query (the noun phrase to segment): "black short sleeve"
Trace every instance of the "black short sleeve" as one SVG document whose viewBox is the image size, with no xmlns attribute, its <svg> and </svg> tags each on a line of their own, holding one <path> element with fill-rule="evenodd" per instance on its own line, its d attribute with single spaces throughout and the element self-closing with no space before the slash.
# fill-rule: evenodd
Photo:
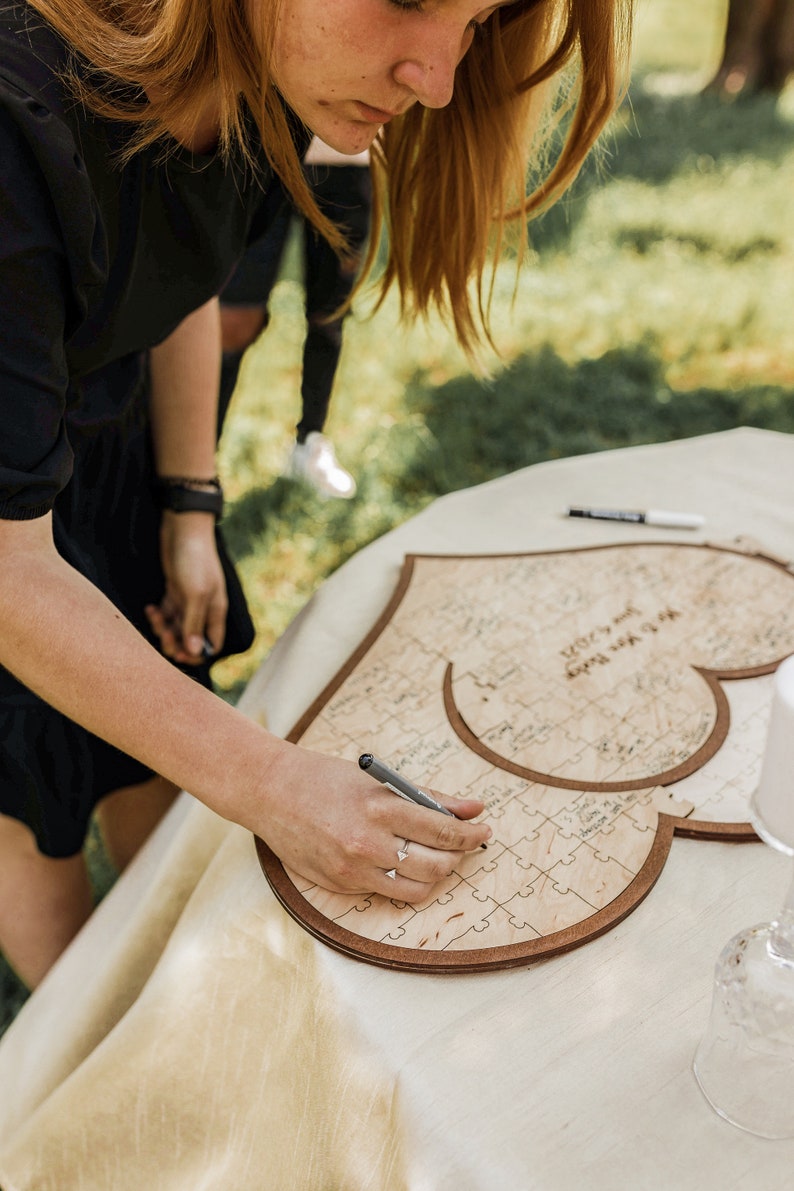
<svg viewBox="0 0 794 1191">
<path fill-rule="evenodd" d="M 68 371 L 64 355 L 65 296 L 68 291 L 63 245 L 49 190 L 25 135 L 6 104 L 0 103 L 0 258 L 0 498 L 0 517 L 7 519 L 31 519 L 47 512 L 71 475 L 72 459 L 64 424 Z"/>
</svg>

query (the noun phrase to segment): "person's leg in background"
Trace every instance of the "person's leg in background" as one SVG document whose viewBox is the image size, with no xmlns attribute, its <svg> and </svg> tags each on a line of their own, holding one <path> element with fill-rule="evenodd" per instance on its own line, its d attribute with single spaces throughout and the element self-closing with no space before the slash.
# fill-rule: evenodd
<svg viewBox="0 0 794 1191">
<path fill-rule="evenodd" d="M 304 269 L 307 328 L 303 352 L 301 417 L 296 429 L 296 444 L 289 465 L 289 473 L 309 481 L 322 495 L 349 498 L 356 493 L 354 478 L 338 463 L 333 446 L 324 431 L 343 343 L 343 326 L 346 313 L 334 315 L 349 298 L 359 273 L 370 228 L 372 195 L 369 168 L 361 165 L 317 165 L 306 170 L 321 209 L 345 234 L 350 248 L 343 258 L 308 224 L 304 224 Z"/>
<path fill-rule="evenodd" d="M 293 217 L 293 208 L 284 200 L 265 235 L 251 244 L 221 295 L 222 356 L 219 397 L 218 430 L 219 437 L 236 385 L 244 353 L 267 326 L 269 298 L 278 276 Z"/>
<path fill-rule="evenodd" d="M 155 776 L 146 782 L 118 789 L 107 795 L 97 804 L 95 814 L 107 855 L 119 873 L 124 870 L 168 810 L 179 793 L 178 788 L 165 778 Z"/>
<path fill-rule="evenodd" d="M 25 824 L 9 816 L 0 815 L 0 951 L 28 989 L 34 989 L 91 914 L 93 907 L 93 895 L 85 859 L 81 852 L 66 858 L 50 858 L 39 851 L 32 831 Z"/>
<path fill-rule="evenodd" d="M 28 989 L 34 989 L 93 912 L 94 896 L 84 850 L 67 857 L 54 857 L 40 852 L 34 832 L 23 822 L 9 815 L 0 814 L 0 952 Z M 97 804 L 96 815 L 108 856 L 118 873 L 124 869 L 154 829 L 177 795 L 178 789 L 163 778 L 155 777 L 146 782 L 112 792 Z"/>
</svg>

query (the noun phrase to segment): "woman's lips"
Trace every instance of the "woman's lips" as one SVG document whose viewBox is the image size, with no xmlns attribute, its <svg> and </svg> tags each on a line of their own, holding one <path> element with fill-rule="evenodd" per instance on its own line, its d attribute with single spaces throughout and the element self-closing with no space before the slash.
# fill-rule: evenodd
<svg viewBox="0 0 794 1191">
<path fill-rule="evenodd" d="M 376 108 L 360 101 L 355 101 L 355 106 L 364 122 L 382 124 L 386 123 L 401 113 Z"/>
</svg>

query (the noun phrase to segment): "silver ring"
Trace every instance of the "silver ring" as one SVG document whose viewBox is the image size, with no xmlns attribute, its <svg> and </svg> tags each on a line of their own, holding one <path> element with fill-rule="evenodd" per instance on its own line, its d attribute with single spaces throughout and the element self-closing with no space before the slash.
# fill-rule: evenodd
<svg viewBox="0 0 794 1191">
<path fill-rule="evenodd" d="M 407 857 L 408 853 L 409 841 L 405 840 L 402 847 L 397 851 L 398 863 L 402 862 Z"/>
<path fill-rule="evenodd" d="M 385 876 L 393 880 L 396 880 L 396 869 L 392 869 L 385 872 Z"/>
</svg>

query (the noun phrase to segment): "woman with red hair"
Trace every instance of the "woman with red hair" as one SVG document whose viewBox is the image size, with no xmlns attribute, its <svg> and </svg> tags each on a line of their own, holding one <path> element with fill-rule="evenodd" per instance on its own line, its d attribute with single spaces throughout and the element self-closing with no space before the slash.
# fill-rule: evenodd
<svg viewBox="0 0 794 1191">
<path fill-rule="evenodd" d="M 287 866 L 331 890 L 377 892 L 416 902 L 489 836 L 479 803 L 442 796 L 453 817 L 393 797 L 346 759 L 317 755 L 278 739 L 211 693 L 207 659 L 248 647 L 252 627 L 218 528 L 223 502 L 214 462 L 220 344 L 217 296 L 244 249 L 267 226 L 272 178 L 277 175 L 296 203 L 338 247 L 339 236 L 313 203 L 300 163 L 312 133 L 346 155 L 373 147 L 377 224 L 388 220 L 389 252 L 382 285 L 398 285 L 406 315 L 441 309 L 469 349 L 487 329 L 487 271 L 492 249 L 557 196 L 574 177 L 620 95 L 626 69 L 630 0 L 333 0 L 5 0 L 0 6 L 0 619 L 0 948 L 30 987 L 37 983 L 92 910 L 82 843 L 95 807 L 111 854 L 122 868 L 181 788 L 264 839 Z M 556 158 L 546 167 L 547 146 L 563 115 L 566 129 Z M 394 876 L 394 856 L 406 839 L 413 845 Z"/>
</svg>

